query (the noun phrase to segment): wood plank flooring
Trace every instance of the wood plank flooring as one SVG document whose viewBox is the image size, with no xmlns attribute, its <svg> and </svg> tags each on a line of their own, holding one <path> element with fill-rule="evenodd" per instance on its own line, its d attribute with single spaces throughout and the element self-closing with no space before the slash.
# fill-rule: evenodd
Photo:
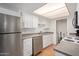
<svg viewBox="0 0 79 59">
<path fill-rule="evenodd" d="M 46 48 L 43 50 L 41 50 L 43 51 L 36 56 L 54 56 L 55 55 L 55 51 L 52 49 L 56 46 L 54 45 L 50 45 L 50 46 Z"/>
</svg>

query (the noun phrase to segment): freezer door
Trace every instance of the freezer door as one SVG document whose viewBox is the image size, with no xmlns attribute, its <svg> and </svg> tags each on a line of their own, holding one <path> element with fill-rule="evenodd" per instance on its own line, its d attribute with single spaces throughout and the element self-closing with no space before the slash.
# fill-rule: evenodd
<svg viewBox="0 0 79 59">
<path fill-rule="evenodd" d="M 0 12 L 0 33 L 4 33 L 15 32 L 20 32 L 20 18 L 15 16 L 13 16 L 2 14 Z"/>
<path fill-rule="evenodd" d="M 22 47 L 22 43 L 21 34 L 17 34 L 19 33 L 15 34 L 0 34 L 0 55 L 5 56 L 21 56 L 22 54 L 22 50 L 23 52 Z"/>
</svg>

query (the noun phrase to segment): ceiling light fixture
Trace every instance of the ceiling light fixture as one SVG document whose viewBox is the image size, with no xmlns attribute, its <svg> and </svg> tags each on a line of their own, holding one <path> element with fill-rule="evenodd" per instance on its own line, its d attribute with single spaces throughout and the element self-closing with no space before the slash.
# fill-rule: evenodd
<svg viewBox="0 0 79 59">
<path fill-rule="evenodd" d="M 41 15 L 48 18 L 53 19 L 55 18 L 68 16 L 69 14 L 68 10 L 65 4 L 66 3 L 47 3 L 47 4 L 35 10 L 34 13 L 39 14 L 37 15 Z"/>
</svg>

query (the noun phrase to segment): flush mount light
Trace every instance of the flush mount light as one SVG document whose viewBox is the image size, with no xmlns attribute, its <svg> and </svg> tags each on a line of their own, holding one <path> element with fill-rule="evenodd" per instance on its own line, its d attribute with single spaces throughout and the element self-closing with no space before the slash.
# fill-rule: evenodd
<svg viewBox="0 0 79 59">
<path fill-rule="evenodd" d="M 47 3 L 47 4 L 35 10 L 34 13 L 39 14 L 37 15 L 41 15 L 48 18 L 52 19 L 62 17 L 68 16 L 69 14 L 68 10 L 65 4 L 66 3 Z"/>
</svg>

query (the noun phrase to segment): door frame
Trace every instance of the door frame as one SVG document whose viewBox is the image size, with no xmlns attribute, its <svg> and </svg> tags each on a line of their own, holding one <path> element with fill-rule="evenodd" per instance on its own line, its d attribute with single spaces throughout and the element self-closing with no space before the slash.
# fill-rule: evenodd
<svg viewBox="0 0 79 59">
<path fill-rule="evenodd" d="M 58 39 L 57 28 L 57 21 L 59 21 L 66 20 L 66 34 L 67 36 L 67 19 L 59 19 L 61 20 L 56 20 L 56 44 L 58 44 Z"/>
</svg>

